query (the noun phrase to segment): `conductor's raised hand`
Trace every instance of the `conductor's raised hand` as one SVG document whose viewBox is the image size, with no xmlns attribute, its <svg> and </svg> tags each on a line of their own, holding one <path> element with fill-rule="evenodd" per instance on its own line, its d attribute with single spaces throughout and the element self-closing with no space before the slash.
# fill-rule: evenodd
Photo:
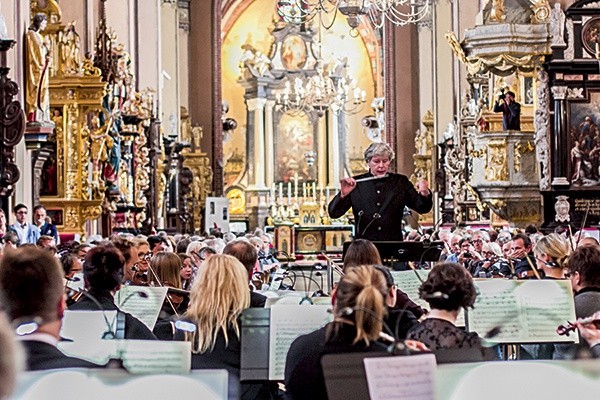
<svg viewBox="0 0 600 400">
<path fill-rule="evenodd" d="M 347 177 L 346 178 L 342 178 L 340 181 L 340 185 L 341 189 L 340 192 L 340 197 L 343 198 L 345 197 L 353 191 L 356 186 L 356 182 L 353 178 Z"/>
<path fill-rule="evenodd" d="M 428 181 L 424 179 L 420 179 L 416 184 L 416 188 L 417 192 L 423 196 L 429 196 L 430 192 Z"/>
</svg>

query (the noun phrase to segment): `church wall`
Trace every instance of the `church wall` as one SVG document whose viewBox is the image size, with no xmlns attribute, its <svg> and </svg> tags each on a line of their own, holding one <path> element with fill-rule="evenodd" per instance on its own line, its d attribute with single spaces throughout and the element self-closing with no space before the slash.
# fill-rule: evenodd
<svg viewBox="0 0 600 400">
<path fill-rule="evenodd" d="M 445 34 L 453 29 L 453 16 L 452 12 L 453 2 L 445 1 L 437 1 L 435 8 L 435 15 L 433 20 L 434 26 L 435 42 L 435 60 L 434 92 L 435 99 L 433 112 L 435 123 L 434 127 L 436 135 L 436 143 L 439 142 L 443 132 L 449 123 L 453 121 L 457 111 L 455 107 L 455 96 L 459 95 L 454 93 L 454 61 L 452 51 L 445 38 Z"/>
<path fill-rule="evenodd" d="M 160 8 L 161 20 L 160 18 L 161 58 L 162 75 L 160 78 L 162 113 L 162 118 L 163 130 L 166 135 L 173 136 L 177 136 L 179 131 L 179 76 L 178 65 L 179 59 L 178 55 L 179 51 L 178 34 L 177 9 L 176 5 L 164 4 Z"/>
</svg>

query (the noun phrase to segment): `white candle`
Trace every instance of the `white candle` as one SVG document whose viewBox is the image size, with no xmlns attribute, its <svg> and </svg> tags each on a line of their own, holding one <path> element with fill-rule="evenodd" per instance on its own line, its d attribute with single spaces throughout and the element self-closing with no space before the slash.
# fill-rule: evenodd
<svg viewBox="0 0 600 400">
<path fill-rule="evenodd" d="M 292 182 L 288 181 L 287 186 L 287 192 L 288 204 L 291 204 L 291 183 Z"/>
<path fill-rule="evenodd" d="M 282 182 L 279 182 L 279 197 L 280 203 L 282 203 L 283 197 L 283 186 Z"/>
<path fill-rule="evenodd" d="M 313 182 L 312 185 L 312 196 L 314 201 L 316 202 L 316 182 Z"/>
<path fill-rule="evenodd" d="M 275 200 L 275 194 L 276 188 L 275 190 L 276 185 L 273 181 L 271 189 L 271 198 L 274 202 Z"/>
<path fill-rule="evenodd" d="M 294 190 L 295 196 L 295 203 L 298 203 L 298 174 L 299 173 L 295 172 L 294 178 L 295 188 L 295 192 Z"/>
<path fill-rule="evenodd" d="M 330 200 L 330 190 L 328 187 L 326 190 L 326 204 L 329 204 Z"/>
<path fill-rule="evenodd" d="M 303 198 L 305 199 L 307 197 L 307 193 L 306 182 L 303 182 Z"/>
</svg>

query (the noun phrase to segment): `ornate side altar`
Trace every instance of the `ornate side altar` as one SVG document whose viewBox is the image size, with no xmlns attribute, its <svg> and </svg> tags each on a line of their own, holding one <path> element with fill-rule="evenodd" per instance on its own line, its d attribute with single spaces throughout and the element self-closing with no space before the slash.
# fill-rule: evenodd
<svg viewBox="0 0 600 400">
<path fill-rule="evenodd" d="M 96 122 L 101 111 L 101 102 L 106 85 L 101 80 L 100 71 L 93 67 L 90 59 L 82 60 L 80 52 L 80 39 L 71 23 L 67 27 L 60 22 L 60 10 L 47 6 L 42 7 L 32 0 L 32 15 L 45 14 L 49 20 L 47 38 L 51 51 L 51 68 L 49 72 L 50 112 L 54 129 L 47 139 L 42 136 L 28 138 L 28 148 L 35 148 L 33 164 L 34 177 L 33 182 L 33 191 L 34 203 L 43 203 L 61 233 L 86 235 L 85 221 L 97 219 L 100 215 L 104 194 L 99 188 L 99 183 L 94 174 L 93 163 L 94 137 L 99 134 Z"/>
</svg>

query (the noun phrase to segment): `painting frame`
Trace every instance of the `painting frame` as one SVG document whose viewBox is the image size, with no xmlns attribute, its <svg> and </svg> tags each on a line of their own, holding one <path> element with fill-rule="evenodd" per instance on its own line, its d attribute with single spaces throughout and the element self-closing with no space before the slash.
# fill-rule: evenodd
<svg viewBox="0 0 600 400">
<path fill-rule="evenodd" d="M 600 38 L 600 16 L 595 16 L 586 21 L 582 28 L 581 33 L 581 42 L 585 51 L 593 57 L 596 57 L 597 52 L 596 47 Z"/>
<path fill-rule="evenodd" d="M 584 190 L 597 190 L 600 186 L 600 114 L 598 110 L 600 106 L 600 90 L 589 90 L 586 97 L 580 101 L 569 101 L 568 125 L 566 134 L 568 150 L 567 171 L 567 178 L 572 188 Z"/>
</svg>

